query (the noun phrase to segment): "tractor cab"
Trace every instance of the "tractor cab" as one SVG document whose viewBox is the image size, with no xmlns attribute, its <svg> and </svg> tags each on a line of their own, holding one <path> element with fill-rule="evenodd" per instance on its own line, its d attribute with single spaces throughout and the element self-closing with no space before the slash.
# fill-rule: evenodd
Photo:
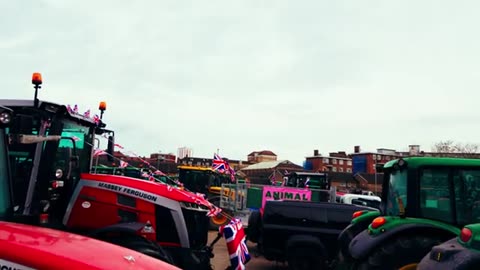
<svg viewBox="0 0 480 270">
<path fill-rule="evenodd" d="M 285 180 L 284 185 L 290 187 L 304 188 L 321 189 L 325 190 L 330 189 L 330 184 L 327 173 L 313 172 L 293 172 L 288 174 Z"/>
<path fill-rule="evenodd" d="M 226 184 L 231 183 L 231 178 L 227 175 L 218 173 L 210 168 L 201 167 L 193 166 L 182 165 L 178 166 L 179 174 L 178 179 L 184 186 L 188 190 L 205 194 L 209 197 L 216 196 L 220 195 L 221 186 L 225 183 Z"/>
</svg>

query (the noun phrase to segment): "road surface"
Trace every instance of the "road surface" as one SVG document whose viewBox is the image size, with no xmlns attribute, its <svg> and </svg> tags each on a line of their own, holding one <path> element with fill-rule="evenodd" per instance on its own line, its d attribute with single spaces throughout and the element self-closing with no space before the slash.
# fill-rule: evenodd
<svg viewBox="0 0 480 270">
<path fill-rule="evenodd" d="M 262 257 L 257 255 L 254 243 L 249 242 L 247 243 L 252 260 L 246 264 L 246 269 L 251 270 L 286 270 L 287 266 L 280 263 L 271 262 Z M 214 245 L 214 252 L 215 256 L 212 261 L 212 264 L 215 270 L 224 270 L 230 265 L 229 260 L 226 244 L 224 238 L 222 238 Z M 209 244 L 216 238 L 217 232 L 212 230 L 209 234 Z"/>
</svg>

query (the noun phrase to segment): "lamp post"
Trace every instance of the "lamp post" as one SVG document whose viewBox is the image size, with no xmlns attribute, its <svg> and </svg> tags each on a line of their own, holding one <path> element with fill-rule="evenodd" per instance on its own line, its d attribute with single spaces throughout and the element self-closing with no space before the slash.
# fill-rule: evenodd
<svg viewBox="0 0 480 270">
<path fill-rule="evenodd" d="M 374 177 L 375 181 L 374 179 L 375 185 L 375 195 L 377 195 L 377 155 L 375 154 L 374 162 L 376 163 L 374 163 L 375 173 Z"/>
</svg>

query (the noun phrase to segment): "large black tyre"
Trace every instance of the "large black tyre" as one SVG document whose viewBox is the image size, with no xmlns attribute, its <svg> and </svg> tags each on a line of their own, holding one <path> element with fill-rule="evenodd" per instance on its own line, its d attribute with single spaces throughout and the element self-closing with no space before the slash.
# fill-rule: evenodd
<svg viewBox="0 0 480 270">
<path fill-rule="evenodd" d="M 339 247 L 339 254 L 340 260 L 347 262 L 349 262 L 353 261 L 353 259 L 349 251 L 349 247 L 350 243 L 353 239 L 357 235 L 366 229 L 367 229 L 370 222 L 366 222 L 364 223 L 360 223 L 349 225 L 345 230 L 341 232 L 338 239 Z"/>
<path fill-rule="evenodd" d="M 253 211 L 250 215 L 248 221 L 248 232 L 247 239 L 253 243 L 257 243 L 259 240 L 261 236 L 262 230 L 262 224 L 261 215 L 259 211 Z"/>
<path fill-rule="evenodd" d="M 387 242 L 373 251 L 366 259 L 359 263 L 357 263 L 355 269 L 360 270 L 392 270 L 407 269 L 416 269 L 416 264 L 418 264 L 427 253 L 429 253 L 433 246 L 437 245 L 443 241 L 440 237 L 424 235 L 411 235 L 409 236 L 401 236 Z M 410 266 L 411 268 L 405 267 Z"/>
<path fill-rule="evenodd" d="M 326 269 L 325 259 L 321 251 L 317 248 L 308 246 L 304 247 L 295 246 L 287 250 L 287 260 L 289 269 L 294 270 L 317 270 Z"/>
<path fill-rule="evenodd" d="M 104 239 L 104 241 L 117 245 L 136 251 L 163 261 L 173 265 L 176 265 L 171 255 L 159 245 L 155 243 L 149 241 L 141 237 L 131 236 L 127 236 L 125 237 L 108 239 Z"/>
</svg>

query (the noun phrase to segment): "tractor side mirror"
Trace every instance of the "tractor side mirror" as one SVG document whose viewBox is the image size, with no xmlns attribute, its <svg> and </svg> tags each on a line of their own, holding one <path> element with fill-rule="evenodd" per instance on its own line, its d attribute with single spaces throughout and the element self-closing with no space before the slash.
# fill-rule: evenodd
<svg viewBox="0 0 480 270">
<path fill-rule="evenodd" d="M 114 160 L 114 150 L 115 140 L 114 136 L 110 135 L 108 138 L 107 155 L 108 153 L 107 158 L 109 162 L 113 162 Z"/>
</svg>

